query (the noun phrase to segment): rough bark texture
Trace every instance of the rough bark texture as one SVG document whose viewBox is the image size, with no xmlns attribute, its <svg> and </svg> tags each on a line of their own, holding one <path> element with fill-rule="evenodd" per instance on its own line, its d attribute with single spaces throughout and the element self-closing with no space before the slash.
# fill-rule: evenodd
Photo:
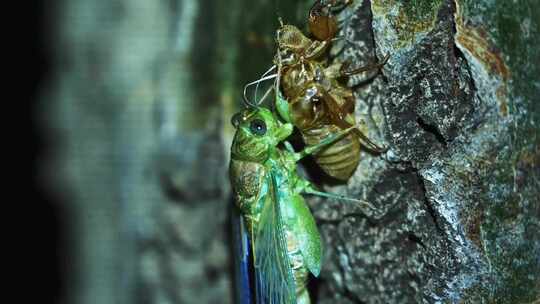
<svg viewBox="0 0 540 304">
<path fill-rule="evenodd" d="M 357 120 L 372 140 L 390 149 L 379 155 L 362 152 L 362 160 L 354 176 L 345 184 L 330 183 L 306 162 L 307 173 L 328 190 L 368 200 L 385 212 L 381 218 L 361 213 L 353 204 L 309 198 L 325 242 L 325 256 L 321 279 L 313 285 L 318 303 L 531 303 L 540 299 L 540 142 L 538 138 L 540 118 L 540 16 L 535 1 L 439 0 L 433 1 L 359 0 L 338 15 L 342 22 L 341 37 L 331 49 L 331 60 L 350 60 L 354 68 L 391 55 L 380 76 L 366 82 L 355 76 L 348 84 L 355 87 Z M 43 109 L 54 108 L 48 119 L 61 138 L 60 152 L 47 168 L 62 168 L 47 171 L 57 182 L 55 188 L 69 198 L 73 229 L 71 237 L 76 273 L 71 273 L 69 303 L 231 303 L 233 291 L 228 217 L 232 205 L 227 177 L 228 151 L 233 131 L 228 119 L 239 108 L 242 83 L 253 80 L 270 66 L 278 14 L 291 23 L 304 27 L 310 1 L 261 1 L 118 0 L 112 1 L 67 1 L 52 14 L 56 75 L 44 97 Z"/>
<path fill-rule="evenodd" d="M 511 4 L 476 1 L 371 1 L 372 23 L 362 26 L 352 20 L 344 29 L 345 35 L 375 49 L 379 59 L 388 54 L 392 55 L 384 68 L 382 81 L 375 81 L 359 91 L 359 117 L 369 116 L 382 132 L 390 150 L 384 155 L 366 158 L 346 188 L 349 195 L 365 197 L 387 212 L 381 220 L 372 220 L 350 208 L 334 203 L 318 209 L 329 249 L 327 267 L 323 272 L 328 281 L 323 287 L 322 302 L 383 303 L 455 302 L 476 303 L 528 303 L 539 299 L 540 273 L 539 156 L 538 126 L 539 68 L 532 63 L 538 61 L 538 18 L 531 1 Z M 350 52 L 357 62 L 370 57 L 372 49 L 353 48 Z M 355 15 L 365 20 L 365 12 L 361 6 Z M 372 138 L 378 138 L 379 132 L 369 132 Z"/>
</svg>

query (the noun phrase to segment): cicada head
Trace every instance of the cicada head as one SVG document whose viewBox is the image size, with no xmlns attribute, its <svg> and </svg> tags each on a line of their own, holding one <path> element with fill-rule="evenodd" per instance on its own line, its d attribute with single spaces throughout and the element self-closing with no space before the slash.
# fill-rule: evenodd
<svg viewBox="0 0 540 304">
<path fill-rule="evenodd" d="M 279 50 L 289 50 L 294 52 L 299 53 L 308 48 L 312 42 L 312 41 L 303 34 L 296 26 L 290 25 L 285 24 L 280 26 L 276 32 L 276 40 Z"/>
<path fill-rule="evenodd" d="M 252 107 L 233 115 L 232 122 L 236 129 L 231 150 L 231 155 L 233 158 L 258 162 L 264 162 L 269 156 L 270 151 L 282 141 L 292 134 L 293 128 L 292 124 L 286 123 L 282 123 L 276 118 L 272 112 L 265 108 L 259 107 Z"/>
<path fill-rule="evenodd" d="M 329 41 L 322 41 L 312 40 L 304 35 L 298 28 L 292 25 L 284 25 L 282 24 L 276 32 L 276 40 L 278 51 L 275 60 L 275 64 L 279 66 L 292 66 L 300 63 L 305 65 L 305 61 L 320 58 L 326 51 L 330 44 Z"/>
<path fill-rule="evenodd" d="M 292 25 L 281 25 L 279 29 L 276 32 L 276 41 L 280 58 L 281 58 L 280 63 L 284 65 L 291 65 L 297 63 L 300 59 L 300 58 L 311 45 L 312 41 L 308 38 L 296 27 Z"/>
</svg>

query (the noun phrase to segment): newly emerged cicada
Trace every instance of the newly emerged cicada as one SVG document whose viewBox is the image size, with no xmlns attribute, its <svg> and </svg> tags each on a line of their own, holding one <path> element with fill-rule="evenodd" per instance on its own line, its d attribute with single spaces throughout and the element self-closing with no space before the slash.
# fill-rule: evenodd
<svg viewBox="0 0 540 304">
<path fill-rule="evenodd" d="M 370 203 L 317 191 L 308 181 L 297 174 L 296 163 L 305 156 L 317 152 L 347 136 L 354 128 L 349 128 L 332 134 L 315 145 L 306 147 L 302 152 L 295 152 L 285 140 L 294 131 L 291 123 L 281 123 L 270 110 L 262 107 L 250 107 L 232 117 L 236 131 L 231 149 L 230 178 L 236 203 L 242 216 L 240 224 L 241 245 L 237 254 L 241 260 L 239 274 L 241 278 L 241 294 L 240 303 L 252 303 L 251 296 L 259 304 L 302 304 L 311 303 L 306 285 L 309 272 L 318 277 L 321 267 L 322 248 L 321 239 L 314 219 L 302 196 L 303 192 L 357 202 L 363 206 L 373 209 Z M 254 271 L 254 282 L 250 283 L 248 263 Z M 283 141 L 286 149 L 282 149 L 277 146 Z"/>
<path fill-rule="evenodd" d="M 342 81 L 352 75 L 367 71 L 380 69 L 388 57 L 385 58 L 382 64 L 373 64 L 348 71 L 348 64 L 342 63 L 327 64 L 325 54 L 337 30 L 337 22 L 331 13 L 332 7 L 339 1 L 326 1 L 325 5 L 322 0 L 318 0 L 312 8 L 309 15 L 309 22 L 312 33 L 317 39 L 311 39 L 307 37 L 295 26 L 282 24 L 276 33 L 277 51 L 274 62 L 278 69 L 278 90 L 283 93 L 283 98 L 277 100 L 283 104 L 276 104 L 279 113 L 285 120 L 294 124 L 300 131 L 304 141 L 308 145 L 313 145 L 333 134 L 356 124 L 354 113 L 355 105 L 355 99 L 351 89 L 345 86 Z M 382 150 L 358 130 L 315 155 L 315 161 L 327 174 L 337 179 L 346 180 L 350 177 L 358 165 L 360 159 L 361 139 L 363 145 L 374 151 Z M 352 1 L 345 1 L 344 5 L 348 4 Z"/>
</svg>

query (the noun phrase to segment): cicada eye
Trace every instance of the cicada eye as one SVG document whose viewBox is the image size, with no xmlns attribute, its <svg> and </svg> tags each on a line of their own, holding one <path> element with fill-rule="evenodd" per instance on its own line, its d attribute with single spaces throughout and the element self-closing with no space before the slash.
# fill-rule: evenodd
<svg viewBox="0 0 540 304">
<path fill-rule="evenodd" d="M 251 121 L 250 125 L 250 129 L 251 133 L 252 133 L 259 136 L 265 135 L 267 130 L 266 125 L 264 121 L 259 119 L 254 119 L 256 120 Z"/>
<path fill-rule="evenodd" d="M 231 119 L 231 123 L 236 129 L 240 123 L 241 117 L 242 116 L 241 113 L 237 113 L 233 115 Z"/>
</svg>

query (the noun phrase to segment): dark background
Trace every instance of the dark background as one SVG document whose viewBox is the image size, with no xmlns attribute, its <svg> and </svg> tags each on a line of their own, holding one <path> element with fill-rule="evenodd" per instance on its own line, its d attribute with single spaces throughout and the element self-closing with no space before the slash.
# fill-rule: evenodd
<svg viewBox="0 0 540 304">
<path fill-rule="evenodd" d="M 65 244 L 66 240 L 64 233 L 66 226 L 62 200 L 47 189 L 43 179 L 44 162 L 51 157 L 55 140 L 51 129 L 47 127 L 36 112 L 40 109 L 40 96 L 44 85 L 51 77 L 52 55 L 47 42 L 49 37 L 48 26 L 49 21 L 45 13 L 46 9 L 52 10 L 53 1 L 36 0 L 30 10 L 26 10 L 28 23 L 27 34 L 23 36 L 26 44 L 23 61 L 28 70 L 25 74 L 26 80 L 24 89 L 20 91 L 24 96 L 29 134 L 28 139 L 28 151 L 30 155 L 30 189 L 21 191 L 27 198 L 24 207 L 31 215 L 28 227 L 28 240 L 22 242 L 28 247 L 30 258 L 24 260 L 33 267 L 29 267 L 33 284 L 40 291 L 37 295 L 30 291 L 25 295 L 38 298 L 46 303 L 63 303 L 62 299 L 64 292 L 64 279 L 63 274 L 69 266 Z"/>
</svg>

